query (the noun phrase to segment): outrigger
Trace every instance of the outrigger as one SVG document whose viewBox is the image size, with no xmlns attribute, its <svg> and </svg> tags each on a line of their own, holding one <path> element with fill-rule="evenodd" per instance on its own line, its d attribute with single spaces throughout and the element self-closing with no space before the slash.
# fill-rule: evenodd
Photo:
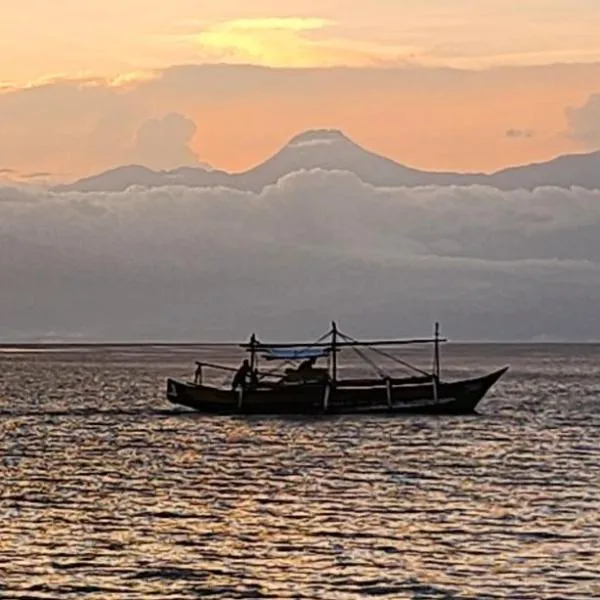
<svg viewBox="0 0 600 600">
<path fill-rule="evenodd" d="M 185 406 L 207 414 L 239 414 L 290 415 L 385 413 L 441 414 L 464 415 L 474 413 L 477 405 L 496 381 L 508 370 L 507 366 L 481 377 L 444 382 L 440 375 L 440 344 L 447 341 L 439 336 L 439 323 L 435 323 L 434 338 L 360 341 L 343 334 L 333 321 L 330 331 L 313 343 L 262 343 L 253 334 L 248 342 L 239 346 L 249 353 L 241 381 L 232 386 L 222 387 L 203 383 L 203 369 L 210 369 L 241 372 L 226 365 L 198 362 L 194 382 L 184 382 L 169 378 L 167 382 L 167 398 L 172 403 Z M 373 367 L 378 374 L 377 378 L 339 378 L 338 355 L 348 347 Z M 430 372 L 412 365 L 383 348 L 433 343 L 433 365 Z M 369 349 L 378 355 L 415 373 L 407 377 L 392 377 L 365 354 L 362 349 Z M 268 371 L 258 370 L 259 358 L 283 363 L 281 368 Z M 317 368 L 313 365 L 321 358 L 327 361 L 327 368 Z M 282 370 L 285 365 L 303 360 L 299 367 Z"/>
</svg>

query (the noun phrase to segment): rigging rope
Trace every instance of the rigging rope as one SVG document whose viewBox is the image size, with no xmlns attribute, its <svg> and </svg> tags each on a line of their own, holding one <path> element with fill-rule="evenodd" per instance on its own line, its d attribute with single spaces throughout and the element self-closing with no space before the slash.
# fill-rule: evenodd
<svg viewBox="0 0 600 600">
<path fill-rule="evenodd" d="M 351 346 L 352 350 L 362 359 L 370 365 L 377 373 L 380 377 L 385 378 L 390 377 L 387 373 L 355 346 Z M 344 334 L 338 332 L 341 338 L 349 342 L 355 341 Z"/>
<path fill-rule="evenodd" d="M 419 368 L 414 366 L 409 363 L 390 354 L 378 348 L 374 347 L 369 347 L 372 351 L 401 365 L 409 369 L 421 374 L 425 376 L 429 376 L 431 374 Z M 341 337 L 344 337 L 348 341 L 355 343 L 359 342 L 355 339 L 349 336 L 340 333 Z"/>
</svg>

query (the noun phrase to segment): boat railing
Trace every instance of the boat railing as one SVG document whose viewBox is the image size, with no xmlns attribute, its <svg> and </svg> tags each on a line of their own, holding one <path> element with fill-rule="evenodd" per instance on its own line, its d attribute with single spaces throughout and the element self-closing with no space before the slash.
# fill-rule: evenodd
<svg viewBox="0 0 600 600">
<path fill-rule="evenodd" d="M 392 377 L 374 378 L 354 378 L 348 381 L 347 385 L 353 387 L 365 387 L 365 388 L 381 386 L 396 386 L 419 385 L 426 383 L 432 383 L 433 379 L 432 374 L 427 376 L 396 378 Z M 344 387 L 344 379 L 338 381 L 338 386 Z"/>
<path fill-rule="evenodd" d="M 236 369 L 228 366 L 212 363 L 204 361 L 195 361 L 196 369 L 194 375 L 194 384 L 199 385 L 203 385 L 204 367 L 222 371 L 230 372 L 234 373 Z"/>
<path fill-rule="evenodd" d="M 238 370 L 238 368 L 226 365 L 213 363 L 205 361 L 195 361 L 196 367 L 194 375 L 194 384 L 198 385 L 202 385 L 204 380 L 205 368 L 235 374 Z M 260 381 L 270 380 L 268 379 L 276 380 L 280 379 L 280 375 L 272 372 L 263 372 L 255 369 L 254 372 Z"/>
</svg>

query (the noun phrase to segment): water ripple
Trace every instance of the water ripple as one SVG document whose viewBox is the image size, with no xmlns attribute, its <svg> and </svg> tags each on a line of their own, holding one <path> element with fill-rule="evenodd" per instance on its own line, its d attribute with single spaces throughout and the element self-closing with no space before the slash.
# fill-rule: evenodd
<svg viewBox="0 0 600 600">
<path fill-rule="evenodd" d="M 0 392 L 0 512 L 0 597 L 39 599 L 70 598 L 211 598 L 334 599 L 571 599 L 600 597 L 600 450 L 597 434 L 600 420 L 600 349 L 593 347 L 545 347 L 467 346 L 448 350 L 447 373 L 461 377 L 475 365 L 484 371 L 508 362 L 513 368 L 484 402 L 481 415 L 468 418 L 333 418 L 313 419 L 209 418 L 171 408 L 163 397 L 165 375 L 187 375 L 195 352 L 190 349 L 80 349 L 76 352 L 2 353 Z"/>
</svg>

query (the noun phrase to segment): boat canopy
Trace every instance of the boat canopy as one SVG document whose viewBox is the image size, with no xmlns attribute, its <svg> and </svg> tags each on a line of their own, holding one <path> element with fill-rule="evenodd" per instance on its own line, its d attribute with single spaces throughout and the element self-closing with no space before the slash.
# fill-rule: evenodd
<svg viewBox="0 0 600 600">
<path fill-rule="evenodd" d="M 329 348 L 325 347 L 293 347 L 289 348 L 270 348 L 264 351 L 267 352 L 263 355 L 266 360 L 284 360 L 305 359 L 326 357 L 329 352 Z"/>
</svg>

